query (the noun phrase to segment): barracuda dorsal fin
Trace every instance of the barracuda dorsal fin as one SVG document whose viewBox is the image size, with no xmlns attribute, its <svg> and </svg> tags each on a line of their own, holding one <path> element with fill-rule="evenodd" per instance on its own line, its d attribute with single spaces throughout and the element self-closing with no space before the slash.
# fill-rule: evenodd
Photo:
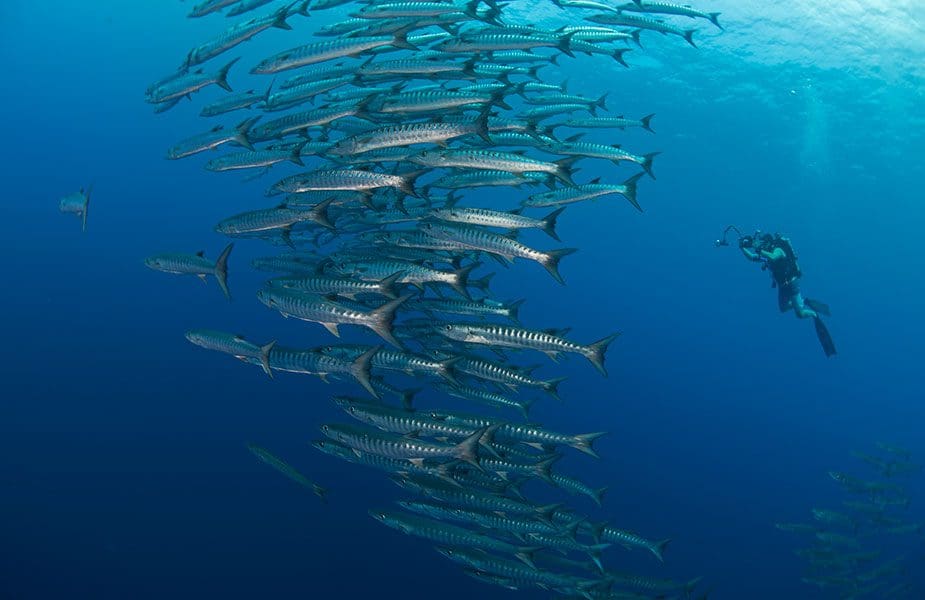
<svg viewBox="0 0 925 600">
<path fill-rule="evenodd" d="M 203 250 L 201 250 L 196 252 L 196 256 L 202 258 L 206 257 L 205 256 L 205 251 Z"/>
</svg>

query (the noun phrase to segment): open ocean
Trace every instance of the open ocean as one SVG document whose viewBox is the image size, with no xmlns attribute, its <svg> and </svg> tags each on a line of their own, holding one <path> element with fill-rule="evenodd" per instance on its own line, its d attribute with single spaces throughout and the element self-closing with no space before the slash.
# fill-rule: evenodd
<svg viewBox="0 0 925 600">
<path fill-rule="evenodd" d="M 569 338 L 587 342 L 621 331 L 607 353 L 607 379 L 578 356 L 556 364 L 539 354 L 524 357 L 545 377 L 566 376 L 559 403 L 540 393 L 528 420 L 566 432 L 609 431 L 596 445 L 601 461 L 570 451 L 555 467 L 607 491 L 602 508 L 530 482 L 543 502 L 572 501 L 579 510 L 655 540 L 671 538 L 663 564 L 642 550 L 607 549 L 603 562 L 614 570 L 685 581 L 702 576 L 697 593 L 719 600 L 843 598 L 837 591 L 806 584 L 805 536 L 776 529 L 774 523 L 813 523 L 812 508 L 839 508 L 847 496 L 828 471 L 875 479 L 877 473 L 851 453 L 876 453 L 878 441 L 907 448 L 914 464 L 925 461 L 925 396 L 922 392 L 925 194 L 925 4 L 921 0 L 765 2 L 754 0 L 700 0 L 696 8 L 721 14 L 722 32 L 706 21 L 673 20 L 698 29 L 695 49 L 679 38 L 646 31 L 623 67 L 606 57 L 580 55 L 541 70 L 543 79 L 568 79 L 568 92 L 594 98 L 608 92 L 606 116 L 654 114 L 652 130 L 594 131 L 594 140 L 660 156 L 638 191 L 642 214 L 616 196 L 570 205 L 558 220 L 559 243 L 535 231 L 522 238 L 535 246 L 580 248 L 560 265 L 565 287 L 525 260 L 505 269 L 488 260 L 493 298 L 527 298 L 520 315 L 525 327 L 571 327 Z M 425 541 L 382 526 L 366 513 L 407 496 L 384 475 L 313 450 L 321 424 L 348 420 L 331 396 L 364 394 L 355 382 L 281 373 L 271 380 L 259 369 L 188 343 L 183 332 L 206 327 L 303 348 L 339 342 L 318 325 L 279 317 L 254 295 L 269 275 L 250 268 L 252 258 L 288 250 L 255 240 L 238 240 L 229 262 L 230 303 L 215 285 L 146 269 L 144 257 L 163 252 L 204 252 L 213 260 L 229 240 L 212 229 L 224 217 L 277 203 L 263 194 L 274 181 L 304 169 L 285 163 L 253 182 L 240 173 L 209 173 L 202 166 L 224 150 L 175 161 L 164 160 L 166 150 L 184 138 L 245 116 L 205 121 L 198 110 L 227 92 L 212 86 L 163 114 L 153 114 L 144 89 L 180 64 L 187 52 L 234 22 L 220 15 L 188 20 L 191 3 L 174 0 L 8 1 L 0 3 L 0 47 L 4 183 L 0 250 L 6 270 L 0 302 L 0 329 L 5 339 L 0 379 L 0 598 L 400 598 L 404 600 L 563 597 L 538 588 L 510 591 L 469 578 Z M 787 235 L 799 254 L 804 294 L 830 304 L 829 327 L 839 355 L 826 358 L 809 323 L 779 312 L 769 277 L 734 248 L 713 245 L 728 224 Z M 236 92 L 267 85 L 245 71 L 267 55 L 310 41 L 312 30 L 346 18 L 352 4 L 289 19 L 294 31 L 270 30 L 205 65 L 207 71 L 241 55 L 228 80 Z M 925 598 L 925 534 L 870 537 L 864 547 L 905 559 L 893 581 L 905 595 L 875 592 L 862 598 Z M 326 503 L 255 459 L 246 444 L 262 445 L 329 490 Z M 570 23 L 553 3 L 516 0 L 503 10 L 513 20 L 551 29 Z M 921 471 L 893 479 L 910 499 L 904 522 L 925 523 L 925 482 Z M 475 207 L 505 206 L 533 191 L 483 187 L 461 195 Z M 58 214 L 58 199 L 93 184 L 87 232 L 73 216 Z M 618 183 L 637 171 L 602 160 L 585 160 L 577 178 Z M 419 405 L 469 408 L 428 388 Z M 375 345 L 375 335 L 348 325 L 343 341 Z"/>
</svg>

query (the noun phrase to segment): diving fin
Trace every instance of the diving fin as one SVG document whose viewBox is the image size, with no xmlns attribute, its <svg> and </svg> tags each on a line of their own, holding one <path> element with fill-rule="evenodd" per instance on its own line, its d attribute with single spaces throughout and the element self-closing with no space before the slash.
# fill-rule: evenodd
<svg viewBox="0 0 925 600">
<path fill-rule="evenodd" d="M 803 301 L 807 306 L 817 313 L 824 316 L 831 316 L 831 312 L 828 305 L 820 301 L 808 298 Z"/>
<path fill-rule="evenodd" d="M 815 329 L 819 340 L 827 357 L 833 356 L 837 354 L 835 346 L 833 341 L 825 324 L 820 318 L 816 317 L 814 320 Z"/>
</svg>

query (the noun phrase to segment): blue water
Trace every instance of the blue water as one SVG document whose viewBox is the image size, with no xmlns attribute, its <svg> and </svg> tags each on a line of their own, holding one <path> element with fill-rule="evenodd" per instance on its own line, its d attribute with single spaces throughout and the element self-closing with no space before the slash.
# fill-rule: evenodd
<svg viewBox="0 0 925 600">
<path fill-rule="evenodd" d="M 628 71 L 603 57 L 562 62 L 572 91 L 594 96 L 609 90 L 612 114 L 654 114 L 655 135 L 632 130 L 610 141 L 641 151 L 661 151 L 654 180 L 639 185 L 644 215 L 611 198 L 567 208 L 558 228 L 564 244 L 581 250 L 561 263 L 567 287 L 559 287 L 535 264 L 519 264 L 495 278 L 499 298 L 527 297 L 522 319 L 534 327 L 573 327 L 572 337 L 583 342 L 622 331 L 609 354 L 607 380 L 578 359 L 541 372 L 567 375 L 562 404 L 541 400 L 531 419 L 565 431 L 611 431 L 598 445 L 603 461 L 568 455 L 564 470 L 610 489 L 603 510 L 591 513 L 653 538 L 673 538 L 663 566 L 639 552 L 610 551 L 612 568 L 681 579 L 702 575 L 712 598 L 821 598 L 821 592 L 800 582 L 799 539 L 772 528 L 776 521 L 807 521 L 810 507 L 835 505 L 844 497 L 825 473 L 832 468 L 866 474 L 851 454 L 881 440 L 904 445 L 920 460 L 925 456 L 920 349 L 925 256 L 921 249 L 925 100 L 923 14 L 916 2 L 780 3 L 703 0 L 697 7 L 723 13 L 724 35 L 701 23 L 697 51 L 678 39 L 644 34 L 645 52 L 632 52 Z M 269 382 L 259 370 L 189 345 L 182 333 L 193 326 L 223 329 L 306 347 L 330 338 L 317 325 L 287 322 L 255 300 L 263 276 L 247 268 L 251 258 L 270 252 L 259 242 L 238 242 L 231 263 L 232 304 L 224 301 L 215 285 L 146 270 L 142 258 L 156 252 L 204 250 L 214 258 L 226 241 L 211 229 L 224 216 L 262 205 L 268 179 L 243 184 L 240 176 L 204 172 L 202 158 L 164 161 L 167 146 L 205 128 L 197 110 L 220 93 L 212 89 L 160 116 L 142 101 L 146 86 L 178 65 L 187 50 L 227 25 L 221 18 L 187 20 L 188 2 L 2 2 L 0 47 L 4 181 L 2 252 L 6 269 L 0 312 L 4 343 L 0 405 L 0 598 L 326 597 L 499 598 L 514 594 L 470 580 L 423 542 L 382 527 L 365 512 L 400 497 L 385 477 L 319 454 L 309 446 L 322 422 L 343 419 L 328 397 L 356 388 L 290 375 Z M 733 250 L 711 244 L 728 223 L 787 234 L 799 252 L 806 294 L 832 304 L 830 324 L 840 355 L 826 360 L 809 324 L 779 313 L 767 277 Z M 328 506 L 254 460 L 244 445 L 249 441 L 268 447 L 331 490 Z M 298 21 L 296 33 L 274 31 L 234 52 L 255 61 L 342 13 L 333 12 Z M 93 182 L 95 186 L 87 234 L 73 217 L 57 213 L 57 198 Z M 912 561 L 907 576 L 925 596 L 921 537 L 902 549 Z M 912 521 L 925 519 L 925 487 L 921 475 L 908 479 Z M 594 160 L 580 176 L 626 177 L 633 171 Z M 543 6 L 532 22 L 555 25 L 558 9 Z M 488 206 L 500 193 L 481 192 L 470 196 Z M 242 70 L 230 78 L 236 89 L 247 89 Z M 369 341 L 362 332 L 349 331 L 346 340 Z"/>
</svg>

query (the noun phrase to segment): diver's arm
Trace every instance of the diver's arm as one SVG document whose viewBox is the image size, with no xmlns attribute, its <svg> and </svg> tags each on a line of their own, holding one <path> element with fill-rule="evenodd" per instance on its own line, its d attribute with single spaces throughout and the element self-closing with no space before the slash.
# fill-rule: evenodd
<svg viewBox="0 0 925 600">
<path fill-rule="evenodd" d="M 740 249 L 743 254 L 747 259 L 751 261 L 756 262 L 760 261 L 761 259 L 757 253 L 755 252 L 753 248 L 746 246 L 740 245 Z"/>
<path fill-rule="evenodd" d="M 786 254 L 781 248 L 775 248 L 772 252 L 760 251 L 760 256 L 770 261 L 774 261 L 784 259 L 788 256 Z"/>
</svg>

